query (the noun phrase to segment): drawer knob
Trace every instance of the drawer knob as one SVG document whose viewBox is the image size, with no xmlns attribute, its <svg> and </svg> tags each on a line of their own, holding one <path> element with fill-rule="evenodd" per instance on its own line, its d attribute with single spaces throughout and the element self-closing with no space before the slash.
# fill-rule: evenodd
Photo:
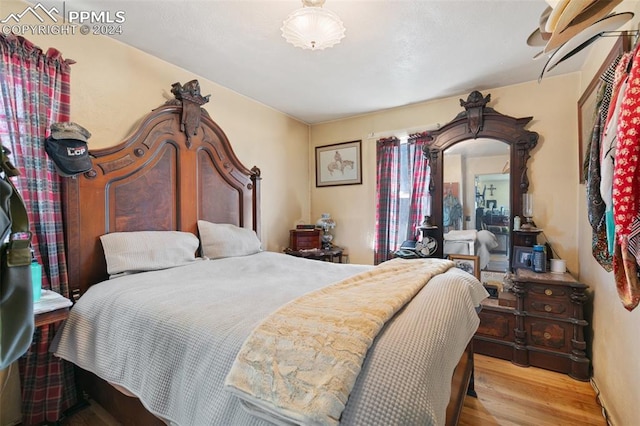
<svg viewBox="0 0 640 426">
<path fill-rule="evenodd" d="M 551 334 L 549 332 L 545 332 L 543 335 L 543 337 L 547 340 L 551 339 Z"/>
<path fill-rule="evenodd" d="M 544 310 L 547 312 L 551 312 L 552 310 L 552 309 L 551 305 L 548 305 L 548 304 L 544 306 Z"/>
<path fill-rule="evenodd" d="M 553 292 L 551 289 L 547 288 L 548 289 L 545 289 L 544 293 L 546 294 L 544 295 L 550 296 L 554 293 Z"/>
</svg>

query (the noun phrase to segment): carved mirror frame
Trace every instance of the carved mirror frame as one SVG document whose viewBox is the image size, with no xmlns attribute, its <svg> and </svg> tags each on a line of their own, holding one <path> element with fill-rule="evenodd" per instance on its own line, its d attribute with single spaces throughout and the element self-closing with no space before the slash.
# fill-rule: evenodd
<svg viewBox="0 0 640 426">
<path fill-rule="evenodd" d="M 453 120 L 436 130 L 428 132 L 427 136 L 431 139 L 424 147 L 424 156 L 430 161 L 431 177 L 429 191 L 431 195 L 431 223 L 438 227 L 438 246 L 437 257 L 443 257 L 443 169 L 443 154 L 446 149 L 460 142 L 478 139 L 492 139 L 501 141 L 509 145 L 510 151 L 510 206 L 509 229 L 513 229 L 513 216 L 522 216 L 522 195 L 528 191 L 529 183 L 527 172 L 527 163 L 530 157 L 530 152 L 538 143 L 538 133 L 524 129 L 526 125 L 531 121 L 533 117 L 516 118 L 502 114 L 487 106 L 492 95 L 483 96 L 479 91 L 472 91 L 466 101 L 460 99 L 460 104 L 465 110 L 458 114 Z M 509 253 L 513 253 L 513 238 L 510 238 L 510 249 Z"/>
</svg>

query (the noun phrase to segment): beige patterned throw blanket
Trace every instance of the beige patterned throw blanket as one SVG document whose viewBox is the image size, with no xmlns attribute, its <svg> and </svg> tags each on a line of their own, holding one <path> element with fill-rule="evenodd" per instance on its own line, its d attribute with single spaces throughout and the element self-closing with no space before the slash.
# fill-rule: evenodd
<svg viewBox="0 0 640 426">
<path fill-rule="evenodd" d="M 440 259 L 398 259 L 383 263 L 370 270 L 301 297 L 281 307 L 256 328 L 243 345 L 226 379 L 225 387 L 251 407 L 276 423 L 315 425 L 334 425 L 338 423 L 369 347 L 386 322 L 418 293 L 434 275 L 445 272 L 454 265 L 452 261 Z"/>
</svg>

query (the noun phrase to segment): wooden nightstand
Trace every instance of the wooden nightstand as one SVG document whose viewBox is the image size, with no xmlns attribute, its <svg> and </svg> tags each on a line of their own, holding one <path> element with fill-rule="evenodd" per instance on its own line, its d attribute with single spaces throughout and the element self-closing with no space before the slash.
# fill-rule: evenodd
<svg viewBox="0 0 640 426">
<path fill-rule="evenodd" d="M 34 319 L 36 328 L 42 326 L 62 321 L 68 318 L 69 314 L 69 308 L 60 308 L 52 311 L 36 314 Z"/>
<path fill-rule="evenodd" d="M 62 321 L 68 318 L 69 313 L 69 309 L 72 305 L 72 301 L 55 292 L 47 290 L 42 290 L 42 294 L 41 299 L 34 303 L 34 315 L 35 327 L 38 327 Z"/>
<path fill-rule="evenodd" d="M 474 337 L 474 352 L 509 360 L 519 366 L 533 366 L 565 373 L 577 380 L 588 381 L 590 377 L 590 362 L 586 355 L 586 344 L 584 336 L 584 328 L 589 324 L 584 317 L 584 305 L 588 299 L 586 294 L 587 286 L 578 282 L 569 274 L 537 273 L 527 269 L 518 269 L 513 279 L 515 300 L 515 307 L 501 306 L 496 299 L 484 300 L 480 314 L 481 323 Z"/>
<path fill-rule="evenodd" d="M 343 249 L 335 246 L 330 249 L 319 249 L 297 250 L 285 249 L 284 253 L 287 254 L 298 257 L 308 258 L 308 259 L 328 261 L 333 262 L 337 259 L 338 263 L 342 263 L 343 259 Z"/>
</svg>

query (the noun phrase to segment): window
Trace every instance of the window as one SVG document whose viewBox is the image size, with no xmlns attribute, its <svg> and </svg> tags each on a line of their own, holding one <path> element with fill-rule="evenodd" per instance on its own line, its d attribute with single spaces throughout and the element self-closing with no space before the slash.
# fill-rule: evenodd
<svg viewBox="0 0 640 426">
<path fill-rule="evenodd" d="M 417 228 L 427 214 L 430 205 L 428 192 L 429 180 L 429 170 L 428 161 L 424 156 L 422 149 L 430 138 L 424 133 L 402 138 L 395 137 L 380 139 L 377 143 L 377 198 L 375 260 L 376 264 L 389 259 L 405 240 L 412 240 L 417 238 Z"/>
</svg>

